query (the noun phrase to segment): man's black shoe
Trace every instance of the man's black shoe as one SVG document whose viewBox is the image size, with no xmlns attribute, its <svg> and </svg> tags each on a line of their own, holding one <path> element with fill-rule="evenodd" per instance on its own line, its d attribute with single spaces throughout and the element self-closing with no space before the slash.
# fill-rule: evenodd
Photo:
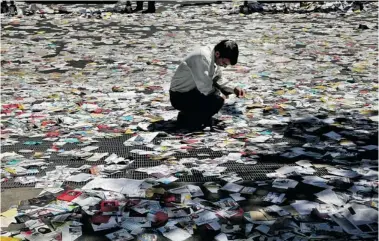
<svg viewBox="0 0 379 241">
<path fill-rule="evenodd" d="M 1 4 L 1 13 L 5 13 L 9 12 L 9 8 L 6 1 L 2 1 Z"/>
<path fill-rule="evenodd" d="M 132 6 L 130 1 L 127 1 L 126 4 L 124 11 L 124 13 L 132 13 L 133 11 Z"/>
<path fill-rule="evenodd" d="M 155 1 L 149 1 L 148 4 L 148 8 L 147 10 L 142 12 L 143 13 L 155 13 L 156 9 L 155 8 Z"/>
<path fill-rule="evenodd" d="M 155 9 L 149 9 L 151 10 L 148 9 L 144 11 L 142 11 L 143 14 L 148 13 L 155 13 Z"/>
<path fill-rule="evenodd" d="M 9 11 L 11 15 L 12 16 L 17 15 L 17 7 L 15 5 L 14 1 L 10 1 Z"/>
<path fill-rule="evenodd" d="M 137 12 L 143 10 L 143 1 L 137 1 L 137 6 L 133 11 L 133 12 Z"/>
</svg>

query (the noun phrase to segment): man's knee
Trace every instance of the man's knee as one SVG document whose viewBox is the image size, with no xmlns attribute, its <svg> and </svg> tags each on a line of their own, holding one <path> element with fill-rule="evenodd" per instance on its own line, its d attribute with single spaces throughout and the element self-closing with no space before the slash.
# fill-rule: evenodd
<svg viewBox="0 0 379 241">
<path fill-rule="evenodd" d="M 212 96 L 211 105 L 211 107 L 213 114 L 217 113 L 222 107 L 223 106 L 225 101 L 224 98 L 223 98 L 219 95 L 214 95 L 216 96 Z"/>
<path fill-rule="evenodd" d="M 217 105 L 219 108 L 220 109 L 221 109 L 225 102 L 225 99 L 220 96 L 217 96 Z"/>
</svg>

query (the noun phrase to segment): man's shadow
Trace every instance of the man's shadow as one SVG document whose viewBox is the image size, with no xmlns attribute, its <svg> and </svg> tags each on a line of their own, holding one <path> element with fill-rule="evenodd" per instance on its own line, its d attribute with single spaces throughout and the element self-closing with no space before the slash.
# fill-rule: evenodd
<svg viewBox="0 0 379 241">
<path fill-rule="evenodd" d="M 165 132 L 169 134 L 175 134 L 179 132 L 179 128 L 178 127 L 176 117 L 175 119 L 169 120 L 164 120 L 158 121 L 153 123 L 148 126 L 148 131 L 153 132 Z"/>
</svg>

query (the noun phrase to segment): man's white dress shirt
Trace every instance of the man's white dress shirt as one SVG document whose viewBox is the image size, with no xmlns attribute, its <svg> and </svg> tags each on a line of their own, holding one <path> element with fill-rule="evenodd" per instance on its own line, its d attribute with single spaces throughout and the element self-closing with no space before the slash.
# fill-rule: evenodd
<svg viewBox="0 0 379 241">
<path fill-rule="evenodd" d="M 214 47 L 208 46 L 204 46 L 206 47 L 201 47 L 189 54 L 180 64 L 176 70 L 171 82 L 170 90 L 173 91 L 182 93 L 187 92 L 196 88 L 204 95 L 208 95 L 215 92 L 216 90 L 213 85 L 214 84 L 213 80 L 218 81 L 222 79 L 222 75 L 221 68 L 215 64 L 215 60 L 214 51 Z"/>
</svg>

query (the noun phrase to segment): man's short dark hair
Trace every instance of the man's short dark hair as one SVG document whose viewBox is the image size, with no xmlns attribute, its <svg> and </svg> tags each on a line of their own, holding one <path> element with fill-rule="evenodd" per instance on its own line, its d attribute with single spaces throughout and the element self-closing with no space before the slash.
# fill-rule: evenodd
<svg viewBox="0 0 379 241">
<path fill-rule="evenodd" d="M 237 62 L 239 53 L 238 46 L 236 42 L 232 40 L 223 40 L 215 46 L 214 50 L 219 52 L 221 58 L 226 58 L 230 60 L 231 64 L 231 65 L 235 65 Z"/>
</svg>

